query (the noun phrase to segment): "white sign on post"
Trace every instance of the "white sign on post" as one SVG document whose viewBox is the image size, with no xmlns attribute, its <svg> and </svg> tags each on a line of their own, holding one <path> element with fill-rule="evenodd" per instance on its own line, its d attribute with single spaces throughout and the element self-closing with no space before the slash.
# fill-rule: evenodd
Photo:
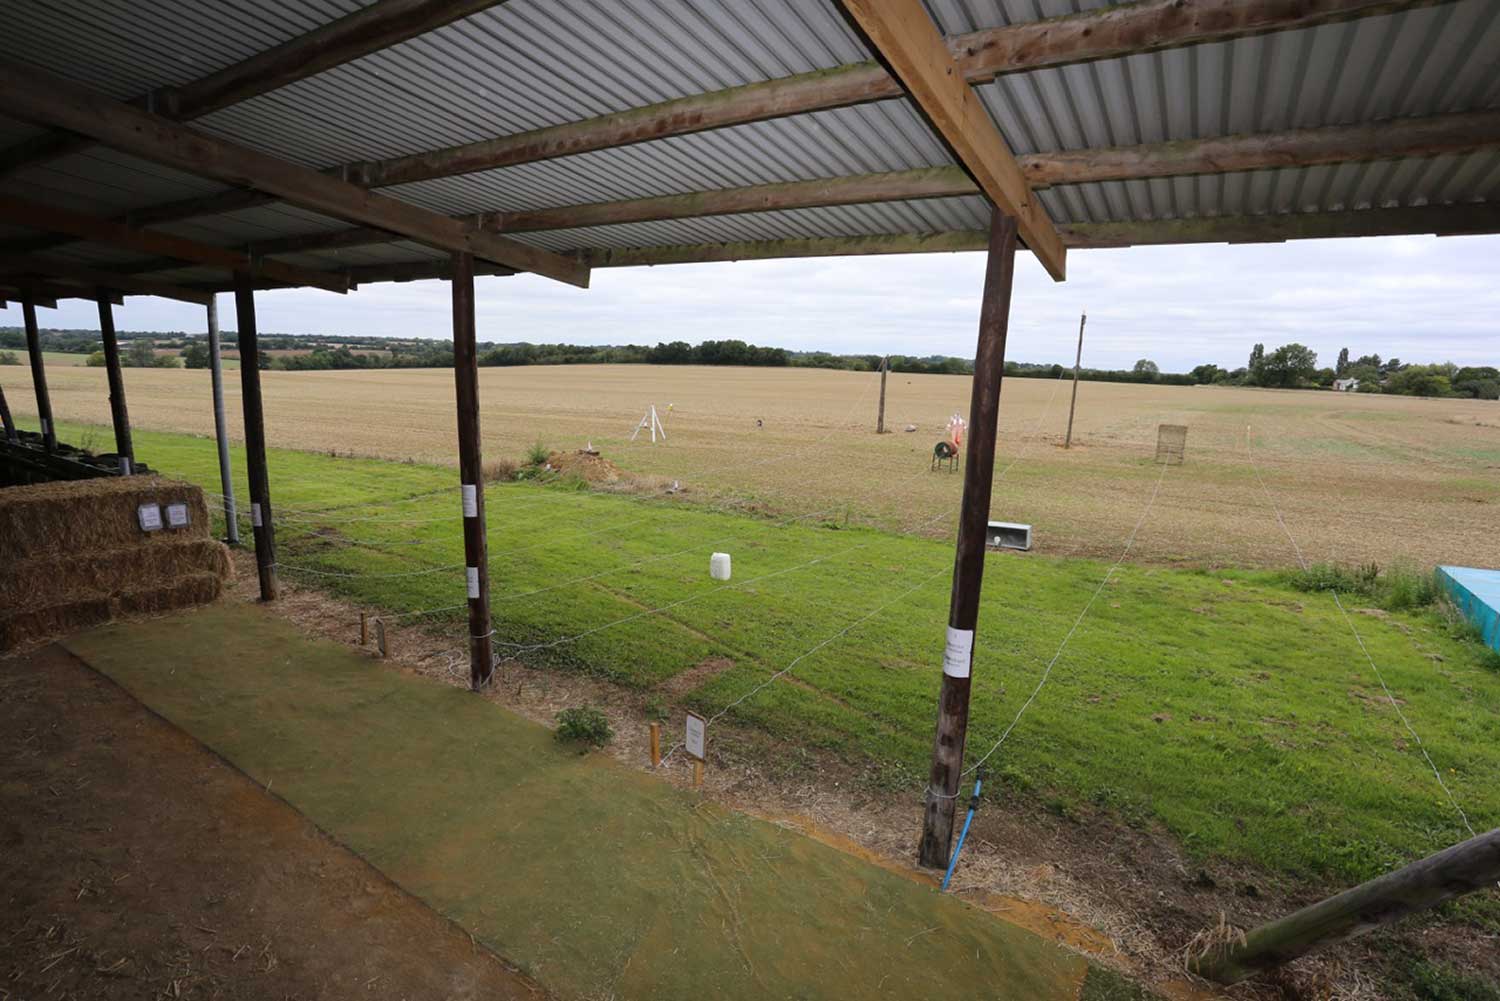
<svg viewBox="0 0 1500 1001">
<path fill-rule="evenodd" d="M 163 527 L 161 507 L 158 503 L 147 503 L 138 505 L 138 515 L 140 527 L 145 532 L 159 531 Z"/>
<path fill-rule="evenodd" d="M 252 502 L 252 521 L 253 527 L 263 527 L 262 513 L 261 506 L 258 502 Z"/>
<path fill-rule="evenodd" d="M 467 597 L 470 599 L 478 599 L 480 596 L 480 591 L 479 568 L 470 566 L 466 568 L 467 584 Z"/>
<path fill-rule="evenodd" d="M 477 495 L 476 486 L 472 484 L 461 484 L 462 502 L 462 512 L 464 518 L 477 517 Z"/>
<path fill-rule="evenodd" d="M 974 635 L 973 630 L 963 630 L 948 626 L 947 637 L 943 660 L 943 673 L 955 678 L 969 678 L 971 671 L 972 651 Z"/>
<path fill-rule="evenodd" d="M 190 517 L 188 505 L 182 502 L 178 502 L 167 505 L 167 523 L 170 528 L 177 529 L 187 527 L 190 523 Z"/>
<path fill-rule="evenodd" d="M 684 747 L 689 755 L 700 760 L 706 760 L 705 749 L 706 719 L 696 714 L 688 712 L 686 720 Z"/>
</svg>

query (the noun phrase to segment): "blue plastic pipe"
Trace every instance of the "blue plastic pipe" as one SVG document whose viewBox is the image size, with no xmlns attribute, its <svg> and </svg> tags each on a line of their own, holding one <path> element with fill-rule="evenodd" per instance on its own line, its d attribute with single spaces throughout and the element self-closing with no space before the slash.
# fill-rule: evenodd
<svg viewBox="0 0 1500 1001">
<path fill-rule="evenodd" d="M 941 892 L 946 892 L 955 869 L 969 829 L 976 811 L 981 791 L 984 774 L 982 767 L 976 775 L 975 785 L 964 824 L 941 886 Z"/>
</svg>

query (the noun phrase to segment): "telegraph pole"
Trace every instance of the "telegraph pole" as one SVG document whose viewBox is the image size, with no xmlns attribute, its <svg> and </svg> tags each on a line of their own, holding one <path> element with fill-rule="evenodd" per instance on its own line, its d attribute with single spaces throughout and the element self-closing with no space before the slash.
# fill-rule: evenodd
<svg viewBox="0 0 1500 1001">
<path fill-rule="evenodd" d="M 1076 402 L 1081 361 L 1081 353 L 1086 316 L 1086 312 L 1081 314 L 1077 350 L 1075 358 L 1074 377 L 1065 445 L 1065 449 L 1070 448 Z"/>
<path fill-rule="evenodd" d="M 881 361 L 880 376 L 880 392 L 877 422 L 877 434 L 885 433 L 884 417 L 885 413 L 886 391 L 887 376 L 889 367 L 889 356 L 885 356 Z"/>
</svg>

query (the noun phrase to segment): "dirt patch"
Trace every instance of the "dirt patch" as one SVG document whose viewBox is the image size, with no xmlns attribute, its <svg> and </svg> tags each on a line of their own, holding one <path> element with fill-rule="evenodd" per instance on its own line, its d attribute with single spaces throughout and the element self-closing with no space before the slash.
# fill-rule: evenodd
<svg viewBox="0 0 1500 1001">
<path fill-rule="evenodd" d="M 539 989 L 362 861 L 331 841 L 298 814 L 64 652 L 51 647 L 24 658 L 0 659 L 0 908 L 7 918 L 0 936 L 0 997 L 265 999 L 270 998 L 539 998 Z"/>
<path fill-rule="evenodd" d="M 667 679 L 657 686 L 657 690 L 675 699 L 688 694 L 719 674 L 734 667 L 734 661 L 725 657 L 712 657 L 704 660 L 698 664 Z"/>
<path fill-rule="evenodd" d="M 577 476 L 591 484 L 612 484 L 628 478 L 629 474 L 598 453 L 581 449 L 572 451 L 554 451 L 549 454 L 547 461 L 553 470 L 564 476 Z"/>
</svg>

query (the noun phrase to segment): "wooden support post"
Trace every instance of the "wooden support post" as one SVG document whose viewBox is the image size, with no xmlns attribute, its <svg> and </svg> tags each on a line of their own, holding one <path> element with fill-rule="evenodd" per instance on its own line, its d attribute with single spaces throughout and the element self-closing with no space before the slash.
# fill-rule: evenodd
<svg viewBox="0 0 1500 1001">
<path fill-rule="evenodd" d="M 388 639 L 385 624 L 382 618 L 377 617 L 373 620 L 375 629 L 377 650 L 381 658 L 388 658 L 389 654 Z"/>
<path fill-rule="evenodd" d="M 880 371 L 880 393 L 877 417 L 877 434 L 885 434 L 885 424 L 884 420 L 885 414 L 887 378 L 889 367 L 889 355 L 882 359 Z"/>
<path fill-rule="evenodd" d="M 1193 972 L 1223 984 L 1233 984 L 1261 971 L 1279 966 L 1320 946 L 1360 935 L 1411 913 L 1430 908 L 1455 897 L 1493 886 L 1500 877 L 1500 827 L 1255 929 L 1238 942 L 1231 943 L 1189 963 Z"/>
<path fill-rule="evenodd" d="M 235 292 L 246 447 L 246 460 L 251 502 L 253 531 L 261 597 L 262 601 L 274 601 L 278 595 L 273 517 L 270 501 L 253 284 L 253 276 L 245 272 L 235 272 Z"/>
<path fill-rule="evenodd" d="M 238 546 L 240 540 L 233 480 L 230 461 L 227 421 L 225 410 L 220 335 L 216 297 L 212 297 L 206 307 L 208 344 L 216 438 L 226 532 L 226 543 Z"/>
<path fill-rule="evenodd" d="M 56 433 L 48 390 L 37 322 L 35 300 L 27 293 L 22 300 L 24 324 L 38 414 L 45 450 L 50 453 L 56 450 Z"/>
<path fill-rule="evenodd" d="M 973 379 L 964 483 L 935 739 L 919 854 L 922 866 L 945 869 L 950 856 L 956 800 L 961 776 L 969 703 L 974 640 L 983 574 L 1000 398 L 1017 239 L 1016 221 L 996 208 L 992 218 Z"/>
<path fill-rule="evenodd" d="M 659 722 L 650 722 L 649 727 L 650 755 L 651 764 L 653 769 L 659 768 L 661 763 L 661 746 L 660 741 L 661 727 Z"/>
<path fill-rule="evenodd" d="M 701 789 L 704 781 L 704 762 L 700 759 L 694 759 L 693 766 L 693 782 L 694 788 Z"/>
<path fill-rule="evenodd" d="M 367 646 L 369 641 L 369 629 L 368 616 L 365 611 L 360 611 L 359 626 L 360 646 Z"/>
<path fill-rule="evenodd" d="M 1081 314 L 1077 350 L 1073 375 L 1072 395 L 1064 449 L 1070 448 L 1080 371 L 1081 361 L 1081 352 L 1083 340 L 1084 328 L 1086 321 L 1086 313 Z"/>
<path fill-rule="evenodd" d="M 132 474 L 135 460 L 116 333 L 113 318 L 113 306 L 107 291 L 101 290 L 97 300 L 102 344 L 106 366 L 109 391 L 109 400 L 117 453 L 120 457 L 119 467 L 121 475 Z"/>
<path fill-rule="evenodd" d="M 12 416 L 2 387 L 0 387 L 0 424 L 3 424 L 5 435 L 8 442 L 15 443 L 19 440 Z"/>
<path fill-rule="evenodd" d="M 472 689 L 478 691 L 490 682 L 493 671 L 492 641 L 490 620 L 486 532 L 478 392 L 473 271 L 473 255 L 457 252 L 453 255 L 452 282 L 453 332 L 460 472 L 469 620 Z"/>
</svg>

